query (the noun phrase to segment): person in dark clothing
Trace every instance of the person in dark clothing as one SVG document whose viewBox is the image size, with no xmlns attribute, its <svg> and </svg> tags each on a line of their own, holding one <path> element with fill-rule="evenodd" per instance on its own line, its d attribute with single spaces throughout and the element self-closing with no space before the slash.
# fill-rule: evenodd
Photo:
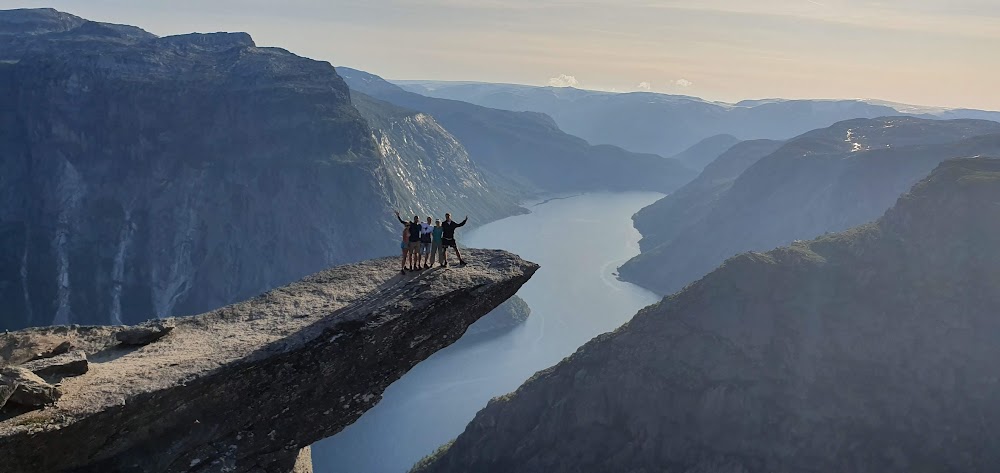
<svg viewBox="0 0 1000 473">
<path fill-rule="evenodd" d="M 422 226 L 419 220 L 419 216 L 414 215 L 412 222 L 406 222 L 402 220 L 398 211 L 396 211 L 395 214 L 400 223 L 407 224 L 409 225 L 409 231 L 408 248 L 410 259 L 410 266 L 408 269 L 415 271 L 420 269 L 420 237 Z"/>
<path fill-rule="evenodd" d="M 455 230 L 459 227 L 463 226 L 467 223 L 468 217 L 466 216 L 464 220 L 460 223 L 453 221 L 450 213 L 445 213 L 445 220 L 442 224 L 442 257 L 441 266 L 445 267 L 448 266 L 447 259 L 447 247 L 453 247 L 461 265 L 465 265 L 466 263 L 462 257 L 455 238 Z"/>
</svg>

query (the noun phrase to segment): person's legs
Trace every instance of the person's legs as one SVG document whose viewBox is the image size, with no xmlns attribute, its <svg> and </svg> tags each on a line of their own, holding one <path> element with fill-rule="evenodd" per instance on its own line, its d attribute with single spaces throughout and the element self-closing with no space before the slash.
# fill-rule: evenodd
<svg viewBox="0 0 1000 473">
<path fill-rule="evenodd" d="M 437 256 L 440 250 L 440 243 L 434 242 L 431 247 L 429 258 L 429 262 L 430 266 L 434 265 L 436 260 L 440 260 Z"/>
<path fill-rule="evenodd" d="M 419 242 L 410 242 L 409 246 L 410 254 L 410 260 L 411 270 L 417 270 L 419 262 Z"/>
<path fill-rule="evenodd" d="M 457 256 L 459 260 L 460 264 L 465 264 L 465 262 L 456 243 L 453 247 Z"/>
<path fill-rule="evenodd" d="M 423 255 L 423 264 L 425 268 L 429 267 L 428 261 L 429 263 L 431 252 L 431 243 L 421 243 L 421 251 Z"/>
<path fill-rule="evenodd" d="M 441 265 L 446 267 L 448 265 L 447 258 L 447 249 L 449 246 L 449 240 L 444 239 L 446 240 L 442 240 L 442 244 L 440 256 L 441 260 Z"/>
<path fill-rule="evenodd" d="M 407 259 L 409 256 L 408 248 L 406 243 L 404 242 L 402 246 L 401 273 L 405 273 L 407 261 Z"/>
</svg>

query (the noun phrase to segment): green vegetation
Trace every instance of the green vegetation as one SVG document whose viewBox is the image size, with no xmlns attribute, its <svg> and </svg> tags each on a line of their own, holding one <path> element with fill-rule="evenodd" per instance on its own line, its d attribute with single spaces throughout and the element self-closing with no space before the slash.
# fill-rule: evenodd
<svg viewBox="0 0 1000 473">
<path fill-rule="evenodd" d="M 430 465 L 445 453 L 454 444 L 455 440 L 454 439 L 437 448 L 435 451 L 419 460 L 409 471 L 409 473 L 419 473 L 424 468 Z"/>
</svg>

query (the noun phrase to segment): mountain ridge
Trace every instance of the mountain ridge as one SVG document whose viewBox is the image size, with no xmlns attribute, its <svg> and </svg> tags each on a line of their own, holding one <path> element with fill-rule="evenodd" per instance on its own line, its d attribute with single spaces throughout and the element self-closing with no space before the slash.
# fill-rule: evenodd
<svg viewBox="0 0 1000 473">
<path fill-rule="evenodd" d="M 373 74 L 341 66 L 337 67 L 352 89 L 399 106 L 428 113 L 460 140 L 475 163 L 492 177 L 508 180 L 511 187 L 536 193 L 590 190 L 645 190 L 669 192 L 694 178 L 694 172 L 675 160 L 655 155 L 635 153 L 611 145 L 591 145 L 583 139 L 563 132 L 551 117 L 537 112 L 520 112 L 494 109 L 456 100 L 428 97 L 405 90 Z"/>
<path fill-rule="evenodd" d="M 1000 112 L 908 106 L 875 100 L 837 99 L 774 99 L 748 100 L 733 104 L 709 101 L 695 97 L 647 92 L 618 93 L 573 89 L 572 93 L 561 94 L 549 87 L 493 84 L 453 85 L 431 81 L 431 87 L 420 86 L 421 81 L 401 81 L 407 88 L 436 97 L 458 99 L 490 107 L 512 110 L 526 110 L 543 112 L 553 117 L 561 128 L 590 142 L 613 144 L 633 151 L 654 153 L 664 156 L 672 156 L 711 136 L 727 133 L 741 139 L 766 139 L 785 140 L 814 129 L 827 127 L 837 122 L 854 118 L 872 118 L 895 115 L 910 115 L 926 118 L 976 118 L 1000 121 Z"/>
<path fill-rule="evenodd" d="M 942 121 L 903 117 L 849 120 L 793 138 L 772 153 L 757 160 L 717 193 L 687 195 L 689 207 L 669 209 L 658 203 L 649 208 L 667 212 L 641 211 L 636 215 L 635 224 L 644 234 L 642 253 L 620 267 L 621 278 L 649 288 L 661 294 L 670 294 L 708 273 L 729 257 L 747 251 L 760 251 L 852 227 L 876 218 L 893 204 L 896 198 L 946 159 L 1000 154 L 1000 123 L 975 120 Z M 676 220 L 689 209 L 699 210 L 689 223 Z M 673 219 L 662 224 L 647 219 L 665 217 Z M 668 195 L 664 203 L 675 201 Z"/>
</svg>

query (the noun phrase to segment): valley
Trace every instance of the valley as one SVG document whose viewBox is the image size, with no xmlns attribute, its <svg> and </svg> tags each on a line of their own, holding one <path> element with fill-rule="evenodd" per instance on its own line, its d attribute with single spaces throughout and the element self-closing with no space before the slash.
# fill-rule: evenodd
<svg viewBox="0 0 1000 473">
<path fill-rule="evenodd" d="M 997 81 L 983 20 L 1000 18 L 983 5 L 940 6 L 922 21 L 881 33 L 892 41 L 860 41 L 881 26 L 817 14 L 829 6 L 809 1 L 777 16 L 761 5 L 719 6 L 577 3 L 354 2 L 235 5 L 177 0 L 176 5 L 66 3 L 75 13 L 43 8 L 0 9 L 0 447 L 3 472 L 258 473 L 543 473 L 618 472 L 735 473 L 1000 471 L 996 442 L 1000 388 L 994 373 L 1000 318 L 1000 112 L 966 107 L 996 101 L 970 92 Z M 446 212 L 469 223 L 456 231 L 467 264 L 399 271 L 400 248 L 427 248 L 438 230 L 415 226 L 409 243 L 396 216 L 443 219 Z M 955 36 L 939 28 L 922 47 L 916 37 L 930 22 L 943 29 L 952 7 L 966 13 Z M 950 107 L 905 104 L 948 95 Z M 898 27 L 928 12 L 908 5 Z M 848 98 L 885 90 L 894 100 Z M 710 58 L 724 51 L 738 54 L 725 63 Z M 468 74 L 487 81 L 445 80 Z M 894 76 L 892 87 L 867 88 Z"/>
<path fill-rule="evenodd" d="M 613 273 L 619 264 L 638 253 L 637 234 L 627 216 L 662 196 L 654 193 L 594 193 L 526 205 L 531 213 L 496 221 L 459 236 L 461 243 L 476 247 L 509 249 L 542 266 L 517 294 L 530 306 L 531 314 L 523 324 L 505 333 L 462 338 L 458 343 L 435 354 L 388 388 L 379 404 L 338 435 L 313 445 L 313 461 L 316 472 L 352 471 L 403 472 L 442 443 L 452 440 L 490 399 L 512 391 L 533 374 L 559 361 L 585 342 L 626 322 L 635 311 L 658 300 L 654 294 L 616 279 Z"/>
</svg>

